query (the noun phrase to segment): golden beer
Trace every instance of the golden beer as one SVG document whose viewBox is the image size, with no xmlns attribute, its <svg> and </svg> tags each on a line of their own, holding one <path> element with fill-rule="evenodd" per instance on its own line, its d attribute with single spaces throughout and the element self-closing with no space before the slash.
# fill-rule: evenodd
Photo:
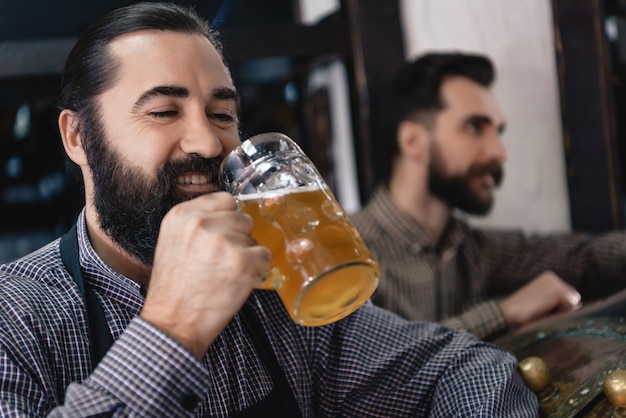
<svg viewBox="0 0 626 418">
<path fill-rule="evenodd" d="M 312 326 L 324 325 L 340 319 L 353 312 L 369 298 L 377 287 L 379 275 L 378 265 L 329 189 L 316 186 L 305 186 L 237 196 L 239 208 L 252 216 L 254 223 L 253 237 L 261 244 L 269 248 L 273 256 L 274 272 L 262 283 L 261 288 L 277 290 L 285 307 L 294 321 L 303 325 Z"/>
</svg>

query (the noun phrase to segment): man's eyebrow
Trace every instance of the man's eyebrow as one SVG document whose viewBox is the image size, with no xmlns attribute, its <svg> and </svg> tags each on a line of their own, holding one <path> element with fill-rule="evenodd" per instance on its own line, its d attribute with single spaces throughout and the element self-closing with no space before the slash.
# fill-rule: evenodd
<svg viewBox="0 0 626 418">
<path fill-rule="evenodd" d="M 184 87 L 163 85 L 165 86 L 156 86 L 144 92 L 138 99 L 133 106 L 134 111 L 140 107 L 147 101 L 152 98 L 160 96 L 175 97 L 179 98 L 182 97 L 188 97 L 189 93 L 188 89 Z"/>
<path fill-rule="evenodd" d="M 230 100 L 234 103 L 236 115 L 239 116 L 241 111 L 240 106 L 240 95 L 235 89 L 227 87 L 215 88 L 212 93 L 212 97 L 217 100 Z"/>
<path fill-rule="evenodd" d="M 189 96 L 189 90 L 184 87 L 163 85 L 165 86 L 156 86 L 144 92 L 138 99 L 133 106 L 133 110 L 137 109 L 147 101 L 152 98 L 160 96 L 183 98 Z M 221 100 L 234 100 L 238 105 L 240 97 L 236 90 L 226 87 L 218 88 L 213 90 L 211 96 L 216 99 Z"/>
<path fill-rule="evenodd" d="M 506 123 L 502 123 L 496 126 L 494 121 L 491 117 L 484 115 L 471 115 L 466 119 L 466 123 L 473 123 L 481 126 L 484 125 L 495 125 L 499 134 L 503 134 L 506 127 Z"/>
<path fill-rule="evenodd" d="M 213 98 L 220 100 L 234 100 L 238 103 L 240 98 L 236 90 L 227 87 L 223 87 L 221 88 L 217 88 L 213 90 L 212 94 Z"/>
</svg>

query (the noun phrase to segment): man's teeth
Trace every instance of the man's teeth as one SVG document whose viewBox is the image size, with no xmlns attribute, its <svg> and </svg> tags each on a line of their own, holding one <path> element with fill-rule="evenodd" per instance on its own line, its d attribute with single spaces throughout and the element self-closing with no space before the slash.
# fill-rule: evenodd
<svg viewBox="0 0 626 418">
<path fill-rule="evenodd" d="M 176 178 L 176 182 L 180 184 L 205 184 L 209 183 L 209 177 L 205 175 L 199 175 L 193 174 L 195 175 L 185 175 L 179 176 Z"/>
</svg>

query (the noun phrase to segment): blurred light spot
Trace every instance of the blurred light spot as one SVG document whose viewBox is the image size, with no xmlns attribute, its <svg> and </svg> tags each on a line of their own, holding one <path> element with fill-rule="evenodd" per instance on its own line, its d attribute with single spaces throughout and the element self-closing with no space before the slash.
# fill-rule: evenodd
<svg viewBox="0 0 626 418">
<path fill-rule="evenodd" d="M 39 201 L 39 197 L 37 189 L 32 185 L 20 185 L 18 186 L 14 186 L 8 187 L 3 190 L 2 197 L 2 201 L 7 204 L 14 204 L 33 203 Z"/>
<path fill-rule="evenodd" d="M 44 199 L 49 199 L 63 191 L 64 185 L 64 179 L 62 174 L 58 172 L 45 176 L 41 178 L 38 187 L 39 192 L 40 196 Z"/>
<path fill-rule="evenodd" d="M 13 132 L 14 138 L 19 140 L 23 139 L 27 136 L 30 131 L 31 125 L 31 113 L 29 105 L 25 103 L 18 108 L 15 119 L 13 128 Z"/>
<path fill-rule="evenodd" d="M 619 37 L 619 32 L 617 19 L 613 17 L 608 17 L 610 18 L 605 19 L 605 30 L 607 37 L 610 41 L 617 41 Z"/>
<path fill-rule="evenodd" d="M 214 29 L 219 30 L 224 24 L 227 20 L 227 18 L 230 13 L 232 9 L 233 3 L 232 5 L 232 0 L 226 0 L 221 4 L 216 16 L 212 20 L 211 24 Z"/>
<path fill-rule="evenodd" d="M 298 90 L 294 82 L 290 82 L 285 85 L 284 91 L 284 95 L 286 102 L 290 104 L 294 104 L 297 102 L 298 98 Z"/>
<path fill-rule="evenodd" d="M 269 82 L 276 79 L 289 76 L 291 72 L 291 60 L 287 57 L 267 57 L 247 61 L 240 63 L 237 67 L 237 78 L 243 81 L 260 83 Z"/>
<path fill-rule="evenodd" d="M 21 173 L 23 165 L 22 160 L 19 156 L 13 156 L 5 163 L 5 172 L 8 177 L 14 179 L 19 177 Z"/>
</svg>

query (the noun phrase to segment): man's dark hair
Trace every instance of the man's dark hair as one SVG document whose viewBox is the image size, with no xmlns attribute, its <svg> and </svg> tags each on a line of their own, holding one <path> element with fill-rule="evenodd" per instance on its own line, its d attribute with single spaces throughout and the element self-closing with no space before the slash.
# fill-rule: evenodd
<svg viewBox="0 0 626 418">
<path fill-rule="evenodd" d="M 200 35 L 206 37 L 216 49 L 226 65 L 219 36 L 210 26 L 207 20 L 197 14 L 192 8 L 169 3 L 146 2 L 138 3 L 111 11 L 91 25 L 80 37 L 68 55 L 62 75 L 58 105 L 59 109 L 69 109 L 77 112 L 79 124 L 78 128 L 81 132 L 86 128 L 96 126 L 99 117 L 95 100 L 97 96 L 109 88 L 116 79 L 119 68 L 119 64 L 111 54 L 108 48 L 113 40 L 124 34 L 141 30 L 158 30 Z M 87 140 L 94 136 L 82 135 Z M 74 164 L 70 164 L 74 169 L 80 175 Z M 91 144 L 82 144 L 87 149 Z"/>
<path fill-rule="evenodd" d="M 139 3 L 113 10 L 94 23 L 81 35 L 69 54 L 63 70 L 59 103 L 60 109 L 69 109 L 79 112 L 88 107 L 93 98 L 106 90 L 116 78 L 118 66 L 108 50 L 109 44 L 116 38 L 127 33 L 143 30 L 159 30 L 201 35 L 206 37 L 223 57 L 222 48 L 218 33 L 212 30 L 208 22 L 197 14 L 191 8 L 173 4 L 147 2 Z"/>
<path fill-rule="evenodd" d="M 495 77 L 495 69 L 490 59 L 485 56 L 456 53 L 431 53 L 422 56 L 411 62 L 405 63 L 395 74 L 386 98 L 385 113 L 385 136 L 379 139 L 379 148 L 374 154 L 381 157 L 381 177 L 385 182 L 389 181 L 393 161 L 399 152 L 397 140 L 397 128 L 403 120 L 414 120 L 424 124 L 427 128 L 431 128 L 435 115 L 446 106 L 441 96 L 441 85 L 446 78 L 452 76 L 460 76 L 465 77 L 485 87 L 490 87 Z"/>
</svg>

